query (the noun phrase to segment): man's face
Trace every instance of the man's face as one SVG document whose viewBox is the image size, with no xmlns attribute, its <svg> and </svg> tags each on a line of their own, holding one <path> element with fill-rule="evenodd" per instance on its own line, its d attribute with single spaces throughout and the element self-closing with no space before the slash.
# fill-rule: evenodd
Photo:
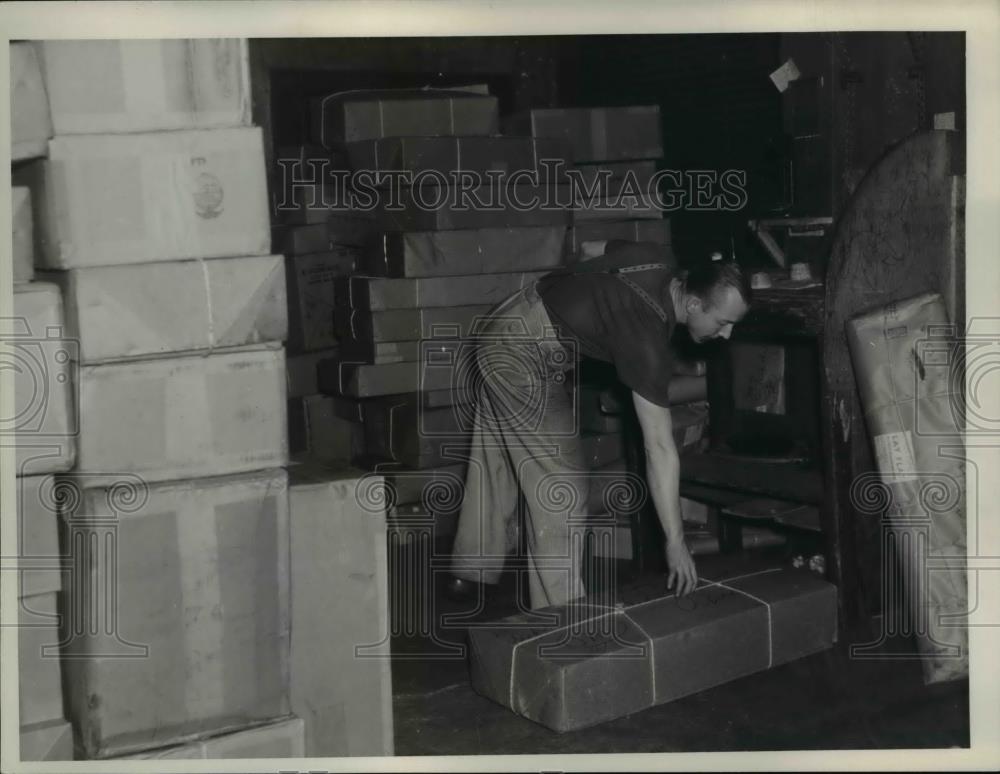
<svg viewBox="0 0 1000 774">
<path fill-rule="evenodd" d="M 729 339 L 733 326 L 747 313 L 748 307 L 736 289 L 728 286 L 712 291 L 710 302 L 703 302 L 699 297 L 691 296 L 687 298 L 687 326 L 692 339 L 699 343 L 718 338 Z"/>
</svg>

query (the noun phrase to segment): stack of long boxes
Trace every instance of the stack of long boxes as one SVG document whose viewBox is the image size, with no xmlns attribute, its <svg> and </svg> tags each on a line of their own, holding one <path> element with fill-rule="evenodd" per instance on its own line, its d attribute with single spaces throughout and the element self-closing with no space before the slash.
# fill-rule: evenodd
<svg viewBox="0 0 1000 774">
<path fill-rule="evenodd" d="M 332 156 L 345 155 L 355 182 L 368 174 L 370 207 L 364 213 L 373 227 L 352 275 L 334 280 L 333 319 L 339 352 L 318 364 L 319 388 L 335 402 L 338 415 L 353 423 L 353 459 L 359 466 L 384 472 L 393 505 L 390 514 L 396 536 L 404 523 L 421 533 L 443 538 L 452 532 L 457 509 L 427 502 L 428 491 L 452 504 L 459 501 L 473 412 L 469 404 L 475 390 L 475 373 L 468 370 L 469 336 L 477 320 L 505 298 L 563 262 L 563 244 L 570 214 L 564 206 L 541 206 L 552 188 L 540 182 L 514 186 L 521 201 L 536 204 L 521 209 L 508 197 L 498 197 L 492 210 L 474 204 L 491 200 L 487 186 L 470 187 L 472 201 L 463 201 L 455 184 L 459 173 L 486 183 L 491 170 L 505 185 L 514 171 L 538 171 L 544 158 L 570 161 L 563 142 L 498 136 L 497 101 L 483 91 L 421 91 L 340 93 L 314 102 L 314 138 Z M 378 176 L 388 171 L 402 172 L 402 184 L 394 186 Z M 361 199 L 350 216 L 360 218 Z"/>
<path fill-rule="evenodd" d="M 580 259 L 582 243 L 615 239 L 652 242 L 669 246 L 671 242 L 670 221 L 664 217 L 664 204 L 670 203 L 656 194 L 656 163 L 663 155 L 659 106 L 645 106 L 535 109 L 511 115 L 505 123 L 506 133 L 549 139 L 560 139 L 571 146 L 578 182 L 573 191 L 572 223 L 566 234 L 565 251 L 569 261 Z"/>
<path fill-rule="evenodd" d="M 302 754 L 302 728 L 290 716 L 287 454 L 283 341 L 287 327 L 282 260 L 271 255 L 261 133 L 249 124 L 246 42 L 238 40 L 45 42 L 32 48 L 42 65 L 54 132 L 46 158 L 15 169 L 15 182 L 30 187 L 35 221 L 35 270 L 44 282 L 18 286 L 19 313 L 39 326 L 34 338 L 47 338 L 62 323 L 73 346 L 45 360 L 45 366 L 71 378 L 50 393 L 46 421 L 75 416 L 75 458 L 65 443 L 46 472 L 70 472 L 58 480 L 68 571 L 63 585 L 62 678 L 78 757 L 105 758 L 172 747 L 181 757 L 203 757 L 208 747 L 235 757 Z M 22 516 L 37 504 L 33 485 L 23 489 Z M 74 405 L 63 408 L 69 385 Z"/>
</svg>

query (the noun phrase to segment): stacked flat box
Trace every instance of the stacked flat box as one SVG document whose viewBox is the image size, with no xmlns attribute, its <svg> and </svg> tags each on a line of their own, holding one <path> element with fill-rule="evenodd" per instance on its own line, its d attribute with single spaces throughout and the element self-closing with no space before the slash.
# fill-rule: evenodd
<svg viewBox="0 0 1000 774">
<path fill-rule="evenodd" d="M 278 149 L 275 160 L 272 212 L 278 222 L 294 226 L 324 223 L 337 211 L 345 209 L 350 204 L 346 200 L 348 168 L 346 158 L 343 154 L 325 149 L 319 146 L 307 145 L 285 146 Z"/>
<path fill-rule="evenodd" d="M 250 123 L 250 92 L 247 41 L 235 38 L 219 39 L 133 40 L 87 40 L 43 41 L 35 44 L 44 72 L 49 106 L 56 135 L 147 132 L 172 130 L 246 126 Z"/>
<path fill-rule="evenodd" d="M 10 44 L 11 128 L 11 160 L 18 161 L 46 155 L 48 141 L 52 134 L 52 121 L 41 69 L 37 52 L 30 42 L 15 42 Z"/>
<path fill-rule="evenodd" d="M 16 472 L 18 476 L 62 472 L 71 469 L 77 456 L 78 411 L 76 403 L 77 381 L 73 366 L 78 359 L 76 343 L 67 333 L 61 295 L 57 285 L 41 282 L 28 282 L 14 285 L 14 317 L 2 321 L 4 337 L 13 350 L 11 355 L 16 366 L 14 370 L 14 418 L 5 422 L 4 434 L 16 441 Z"/>
<path fill-rule="evenodd" d="M 159 132 L 119 135 L 96 134 L 56 136 L 49 144 L 49 156 L 14 172 L 15 183 L 32 188 L 32 207 L 35 215 L 36 267 L 63 269 L 199 258 L 263 255 L 269 251 L 270 239 L 261 132 L 257 127 L 225 129 Z"/>
<path fill-rule="evenodd" d="M 68 544 L 84 546 L 114 540 L 114 553 L 81 556 L 74 564 L 75 606 L 68 617 L 99 622 L 93 628 L 75 632 L 64 645 L 67 700 L 85 757 L 109 757 L 239 729 L 288 715 L 289 580 L 287 475 L 280 469 L 244 475 L 149 484 L 123 475 L 106 487 L 93 487 L 90 476 L 70 475 L 64 485 L 78 489 L 75 507 L 64 515 Z M 100 591 L 114 577 L 115 600 L 109 604 Z M 120 658 L 99 658 L 111 648 Z M 103 636 L 113 626 L 118 637 Z"/>
<path fill-rule="evenodd" d="M 650 106 L 536 109 L 515 114 L 505 122 L 506 134 L 563 140 L 571 147 L 573 159 L 577 162 L 602 162 L 661 158 L 663 154 L 659 106 Z"/>
<path fill-rule="evenodd" d="M 384 756 L 393 755 L 393 725 L 389 635 L 388 582 L 385 504 L 382 477 L 357 470 L 325 471 L 307 466 L 294 466 L 290 473 L 290 514 L 292 565 L 291 708 L 305 722 L 305 750 L 307 757 Z"/>
<path fill-rule="evenodd" d="M 311 131 L 313 141 L 327 148 L 342 147 L 345 143 L 389 137 L 416 136 L 494 135 L 498 133 L 498 107 L 496 98 L 487 94 L 477 94 L 464 90 L 394 90 L 341 92 L 312 100 L 311 108 Z"/>
</svg>

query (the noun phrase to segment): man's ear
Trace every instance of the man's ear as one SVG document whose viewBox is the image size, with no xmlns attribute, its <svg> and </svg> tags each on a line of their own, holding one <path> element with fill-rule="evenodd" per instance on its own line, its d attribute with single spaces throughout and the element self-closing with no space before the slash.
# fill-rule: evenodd
<svg viewBox="0 0 1000 774">
<path fill-rule="evenodd" d="M 703 305 L 701 299 L 694 295 L 688 295 L 685 301 L 685 308 L 687 312 L 696 311 L 702 311 Z"/>
</svg>

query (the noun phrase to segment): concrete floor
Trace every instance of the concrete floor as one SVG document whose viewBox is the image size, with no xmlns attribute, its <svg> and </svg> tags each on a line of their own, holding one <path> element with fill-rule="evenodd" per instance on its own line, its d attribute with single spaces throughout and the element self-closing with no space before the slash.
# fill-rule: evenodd
<svg viewBox="0 0 1000 774">
<path fill-rule="evenodd" d="M 850 642 L 839 642 L 833 649 L 605 724 L 560 735 L 476 694 L 469 685 L 466 659 L 460 650 L 466 636 L 463 628 L 440 625 L 445 615 L 463 612 L 440 593 L 444 573 L 424 588 L 433 589 L 436 614 L 433 638 L 401 634 L 393 639 L 395 755 L 634 753 L 775 750 L 930 748 L 965 747 L 969 745 L 968 684 L 924 687 L 918 660 L 852 660 L 848 653 Z M 513 577 L 509 573 L 479 619 L 500 618 L 515 611 Z M 868 642 L 868 636 L 856 636 L 851 642 Z M 896 653 L 908 643 L 893 643 Z"/>
</svg>

